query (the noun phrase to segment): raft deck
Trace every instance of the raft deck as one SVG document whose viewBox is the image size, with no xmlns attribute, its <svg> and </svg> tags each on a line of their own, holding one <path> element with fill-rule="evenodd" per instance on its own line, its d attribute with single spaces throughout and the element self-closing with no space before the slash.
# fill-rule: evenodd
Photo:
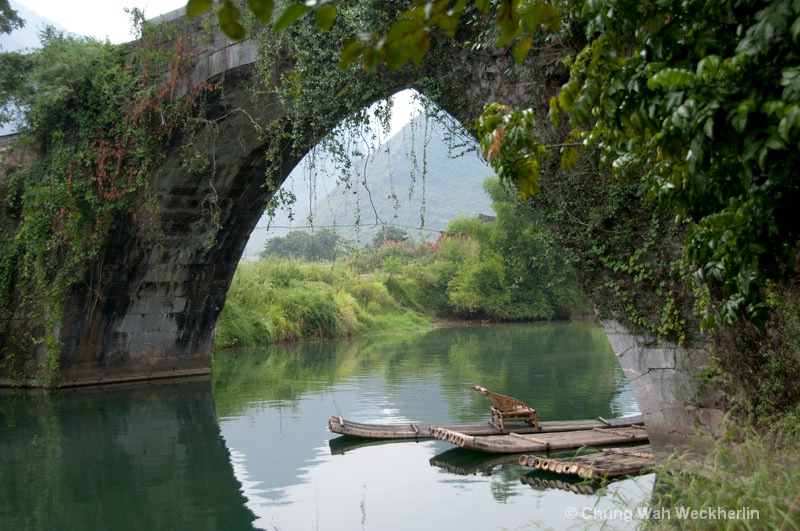
<svg viewBox="0 0 800 531">
<path fill-rule="evenodd" d="M 502 431 L 488 423 L 450 424 L 420 424 L 416 423 L 388 424 L 359 423 L 343 419 L 339 416 L 331 416 L 329 420 L 329 430 L 333 433 L 357 437 L 375 439 L 425 439 L 434 437 L 433 429 L 441 429 L 470 436 L 500 436 L 512 433 L 520 434 L 588 431 L 598 428 L 624 428 L 632 426 L 643 426 L 643 417 L 639 415 L 610 419 L 605 419 L 601 417 L 594 419 L 559 421 L 543 421 L 538 423 L 538 427 L 531 426 L 523 422 L 506 422 Z"/>
<path fill-rule="evenodd" d="M 649 444 L 637 447 L 604 449 L 598 453 L 563 459 L 550 459 L 539 456 L 522 455 L 519 459 L 520 465 L 551 472 L 558 474 L 575 475 L 585 479 L 604 479 L 641 474 L 652 470 L 655 465 L 654 455 Z"/>
<path fill-rule="evenodd" d="M 432 428 L 432 433 L 434 437 L 470 450 L 493 453 L 509 453 L 542 452 L 575 448 L 605 446 L 648 441 L 648 435 L 643 426 L 633 425 L 629 427 L 597 427 L 587 430 L 529 434 L 512 433 L 505 435 L 481 436 L 474 436 L 441 427 Z"/>
</svg>

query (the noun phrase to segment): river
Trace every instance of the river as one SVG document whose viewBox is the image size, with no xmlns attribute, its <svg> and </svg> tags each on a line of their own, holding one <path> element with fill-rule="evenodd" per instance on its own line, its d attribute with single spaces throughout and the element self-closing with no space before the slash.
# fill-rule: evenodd
<svg viewBox="0 0 800 531">
<path fill-rule="evenodd" d="M 374 336 L 345 341 L 309 343 L 216 353 L 212 380 L 183 381 L 30 395 L 7 392 L 0 399 L 0 529 L 84 530 L 127 529 L 405 530 L 424 529 L 498 530 L 591 528 L 602 523 L 612 529 L 634 527 L 625 510 L 647 503 L 655 480 L 652 474 L 614 482 L 605 486 L 562 483 L 515 464 L 516 456 L 504 458 L 465 451 L 442 441 L 399 442 L 370 444 L 335 436 L 326 429 L 330 414 L 358 421 L 433 423 L 487 420 L 490 401 L 468 388 L 475 384 L 522 399 L 537 408 L 540 421 L 620 416 L 637 413 L 635 400 L 600 327 L 592 323 L 542 324 L 446 327 L 423 333 Z"/>
</svg>

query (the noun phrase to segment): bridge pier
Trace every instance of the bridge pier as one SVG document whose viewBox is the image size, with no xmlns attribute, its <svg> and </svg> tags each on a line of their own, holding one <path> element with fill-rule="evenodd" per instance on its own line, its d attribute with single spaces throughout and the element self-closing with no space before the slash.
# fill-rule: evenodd
<svg viewBox="0 0 800 531">
<path fill-rule="evenodd" d="M 269 175 L 279 186 L 300 159 L 287 155 L 278 166 L 268 166 L 265 155 L 267 141 L 251 121 L 255 117 L 265 124 L 282 116 L 274 101 L 257 100 L 251 90 L 254 65 L 248 64 L 226 71 L 224 98 L 211 93 L 205 117 L 214 126 L 202 131 L 202 143 L 210 145 L 211 169 L 203 172 L 190 171 L 182 162 L 183 138 L 176 138 L 168 148 L 163 166 L 159 169 L 154 189 L 155 199 L 119 220 L 109 236 L 102 255 L 91 265 L 85 285 L 77 286 L 66 305 L 59 335 L 63 344 L 59 385 L 66 386 L 209 374 L 217 319 L 225 303 L 226 294 L 247 241 L 275 189 L 265 185 Z M 257 115 L 257 109 L 276 109 L 279 114 Z"/>
</svg>

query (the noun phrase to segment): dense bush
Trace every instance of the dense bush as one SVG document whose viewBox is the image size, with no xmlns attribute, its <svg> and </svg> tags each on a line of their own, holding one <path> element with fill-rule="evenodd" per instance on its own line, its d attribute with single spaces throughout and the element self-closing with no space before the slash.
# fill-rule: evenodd
<svg viewBox="0 0 800 531">
<path fill-rule="evenodd" d="M 800 388 L 797 384 L 800 379 L 800 288 L 796 285 L 780 286 L 770 285 L 765 298 L 769 307 L 769 317 L 763 328 L 745 324 L 721 327 L 715 331 L 713 352 L 715 357 L 714 379 L 724 388 L 726 395 L 742 414 L 749 416 L 755 424 L 782 422 L 786 414 L 800 413 Z"/>
</svg>

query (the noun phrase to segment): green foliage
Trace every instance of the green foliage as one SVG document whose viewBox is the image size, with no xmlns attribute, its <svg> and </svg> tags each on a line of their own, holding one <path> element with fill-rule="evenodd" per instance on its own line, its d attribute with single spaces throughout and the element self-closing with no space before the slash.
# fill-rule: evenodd
<svg viewBox="0 0 800 531">
<path fill-rule="evenodd" d="M 401 228 L 389 225 L 387 225 L 382 227 L 380 231 L 376 233 L 372 240 L 372 247 L 378 248 L 386 242 L 399 242 L 408 239 L 408 234 L 406 230 Z"/>
<path fill-rule="evenodd" d="M 272 256 L 283 258 L 296 258 L 311 261 L 328 261 L 333 260 L 346 249 L 346 241 L 330 229 L 322 228 L 310 233 L 303 231 L 291 231 L 286 236 L 272 238 L 266 242 L 261 255 L 262 259 Z"/>
<path fill-rule="evenodd" d="M 5 33 L 9 33 L 18 28 L 22 28 L 24 25 L 24 20 L 21 19 L 16 11 L 12 9 L 8 0 L 0 0 L 0 34 Z"/>
<path fill-rule="evenodd" d="M 713 357 L 715 362 L 711 371 L 715 381 L 723 388 L 727 397 L 740 413 L 751 418 L 753 423 L 778 423 L 795 409 L 800 401 L 800 388 L 796 385 L 800 378 L 800 290 L 797 285 L 781 286 L 770 284 L 767 290 L 767 302 L 769 309 L 769 318 L 762 328 L 741 325 L 721 327 L 714 331 Z"/>
<path fill-rule="evenodd" d="M 531 134 L 535 127 L 535 117 L 532 110 L 511 110 L 507 106 L 494 103 L 488 106 L 483 114 L 477 121 L 476 125 L 484 155 L 494 168 L 501 180 L 508 180 L 516 185 L 523 199 L 536 195 L 539 191 L 540 156 L 545 152 L 546 147 Z"/>
<path fill-rule="evenodd" d="M 796 485 L 800 478 L 800 459 L 795 438 L 796 432 L 758 432 L 750 428 L 733 427 L 720 438 L 705 436 L 695 443 L 705 448 L 702 455 L 693 452 L 673 455 L 663 460 L 656 470 L 658 480 L 649 506 L 668 508 L 673 516 L 678 508 L 702 508 L 749 509 L 752 517 L 733 520 L 683 519 L 678 526 L 682 529 L 739 529 L 750 530 L 773 529 L 800 530 L 800 519 Z M 672 520 L 651 520 L 647 522 L 647 529 L 676 528 L 674 516 Z"/>
<path fill-rule="evenodd" d="M 440 251 L 440 256 L 452 255 L 455 266 L 447 283 L 447 295 L 456 315 L 485 317 L 501 320 L 519 320 L 565 318 L 573 311 L 585 312 L 588 306 L 581 292 L 571 267 L 539 223 L 532 209 L 496 180 L 487 180 L 486 188 L 494 202 L 493 207 L 498 216 L 494 222 L 484 223 L 474 220 L 459 220 L 448 226 L 448 232 L 461 239 L 461 253 L 452 249 Z"/>
<path fill-rule="evenodd" d="M 412 296 L 401 303 L 393 294 L 403 292 L 398 283 L 385 282 L 379 277 L 363 278 L 340 265 L 271 259 L 251 264 L 242 264 L 238 267 L 217 325 L 216 345 L 220 348 L 307 339 L 344 337 L 376 331 L 396 331 L 426 328 L 431 324 L 422 315 L 418 304 L 414 304 Z M 410 297 L 406 289 L 405 296 Z"/>
<path fill-rule="evenodd" d="M 50 29 L 42 34 L 42 48 L 28 56 L 5 56 L 0 61 L 3 65 L 23 64 L 14 81 L 3 85 L 3 101 L 15 101 L 24 111 L 24 140 L 13 147 L 0 176 L 0 242 L 4 251 L 0 257 L 0 362 L 3 372 L 19 379 L 38 378 L 46 385 L 57 383 L 60 368 L 58 328 L 63 305 L 76 285 L 84 284 L 94 298 L 102 290 L 101 279 L 93 268 L 110 232 L 121 222 L 130 223 L 135 211 L 144 214 L 151 173 L 156 166 L 163 142 L 178 127 L 186 126 L 185 113 L 196 106 L 198 92 L 193 90 L 179 103 L 165 98 L 181 82 L 179 70 L 172 70 L 170 83 L 156 82 L 154 64 L 171 58 L 177 66 L 183 61 L 180 48 L 173 57 L 166 57 L 146 39 L 131 48 L 62 35 Z"/>
<path fill-rule="evenodd" d="M 0 125 L 12 122 L 21 111 L 19 107 L 21 103 L 18 99 L 23 99 L 27 89 L 26 84 L 33 66 L 33 62 L 29 56 L 14 52 L 0 53 Z"/>
<path fill-rule="evenodd" d="M 354 252 L 349 255 L 347 259 L 349 264 L 357 270 L 363 273 L 373 272 L 381 269 L 384 264 L 390 264 L 395 267 L 404 266 L 419 261 L 425 261 L 424 251 L 422 248 L 416 247 L 408 240 L 396 241 L 387 241 L 378 248 L 370 248 Z"/>
<path fill-rule="evenodd" d="M 616 171 L 641 178 L 650 196 L 688 225 L 685 257 L 698 283 L 705 288 L 701 302 L 707 325 L 745 318 L 762 323 L 767 313 L 762 289 L 768 279 L 783 279 L 795 262 L 800 226 L 793 211 L 798 195 L 796 180 L 797 157 L 792 148 L 798 141 L 798 59 L 794 52 L 800 20 L 800 7 L 789 1 L 765 2 L 684 2 L 677 11 L 668 3 L 635 3 L 620 9 L 611 9 L 611 1 L 587 3 L 580 13 L 592 38 L 574 60 L 570 80 L 553 104 L 554 110 L 567 111 L 573 124 L 590 124 L 590 129 L 580 135 L 589 143 L 602 145 L 602 161 Z"/>
</svg>

